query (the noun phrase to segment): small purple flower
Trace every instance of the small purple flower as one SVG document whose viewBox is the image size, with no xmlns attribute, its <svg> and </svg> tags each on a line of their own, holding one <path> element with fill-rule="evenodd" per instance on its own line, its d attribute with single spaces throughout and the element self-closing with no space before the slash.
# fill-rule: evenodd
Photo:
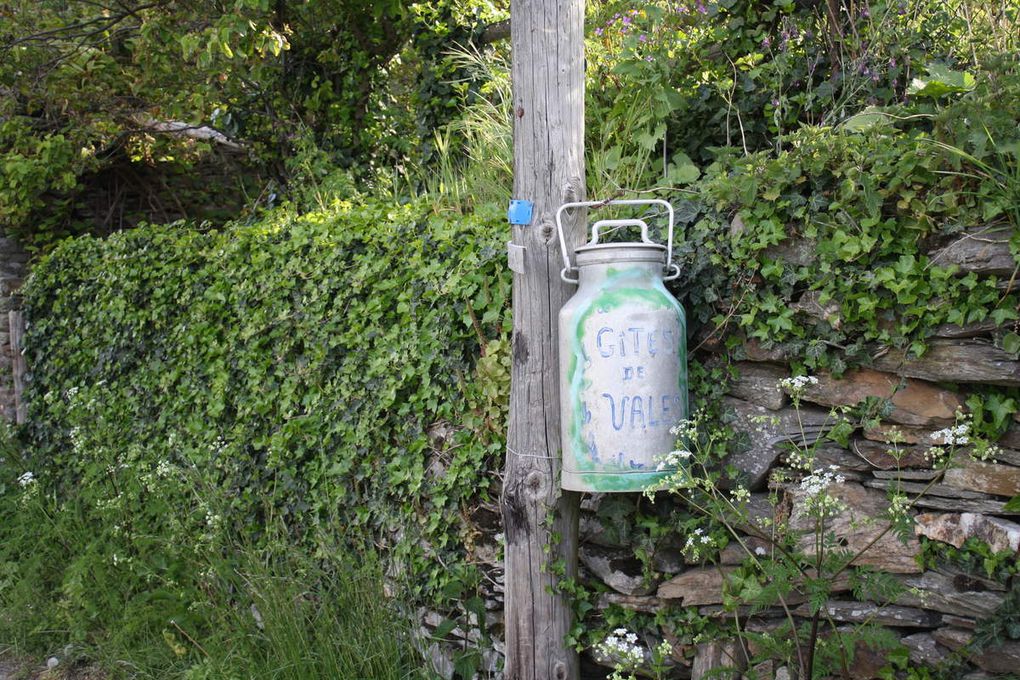
<svg viewBox="0 0 1020 680">
<path fill-rule="evenodd" d="M 647 43 L 648 39 L 647 35 L 646 34 L 642 34 L 638 37 L 638 41 L 641 43 Z"/>
<path fill-rule="evenodd" d="M 699 13 L 703 14 L 707 14 L 708 10 L 702 0 L 697 0 L 696 5 L 696 9 Z"/>
<path fill-rule="evenodd" d="M 604 32 L 602 27 L 598 27 L 600 28 L 596 28 L 594 32 L 596 36 L 602 36 Z"/>
<path fill-rule="evenodd" d="M 869 18 L 870 16 L 870 12 L 868 6 L 865 4 L 861 9 L 861 17 L 865 18 Z"/>
<path fill-rule="evenodd" d="M 897 65 L 897 61 L 895 57 L 891 57 L 889 61 L 889 67 L 892 68 L 896 68 Z"/>
<path fill-rule="evenodd" d="M 774 97 L 771 101 L 772 106 L 778 108 L 780 105 L 780 101 L 778 98 Z"/>
<path fill-rule="evenodd" d="M 767 35 L 762 39 L 761 44 L 763 48 L 769 48 L 771 44 L 771 42 L 770 37 Z"/>
<path fill-rule="evenodd" d="M 629 26 L 632 22 L 632 20 L 630 16 L 624 16 L 622 20 L 623 24 Z"/>
</svg>

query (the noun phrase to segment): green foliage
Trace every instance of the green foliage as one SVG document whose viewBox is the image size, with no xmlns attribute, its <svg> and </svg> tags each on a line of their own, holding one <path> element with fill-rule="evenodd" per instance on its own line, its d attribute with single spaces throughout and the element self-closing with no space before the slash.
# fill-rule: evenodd
<svg viewBox="0 0 1020 680">
<path fill-rule="evenodd" d="M 825 439 L 817 436 L 810 443 L 803 425 L 785 455 L 785 467 L 773 469 L 769 478 L 768 513 L 752 506 L 752 495 L 735 470 L 719 467 L 719 450 L 729 435 L 702 412 L 696 412 L 676 428 L 678 449 L 664 456 L 663 463 L 674 472 L 644 493 L 651 500 L 664 491 L 690 512 L 690 518 L 674 526 L 679 536 L 687 538 L 681 546 L 685 561 L 722 566 L 721 549 L 734 543 L 743 559 L 741 567 L 721 572 L 722 608 L 734 618 L 728 635 L 745 646 L 751 666 L 770 659 L 796 669 L 800 678 L 828 677 L 852 667 L 855 655 L 864 647 L 879 652 L 897 649 L 899 637 L 873 620 L 883 605 L 894 602 L 905 588 L 894 576 L 859 566 L 886 535 L 896 535 L 904 544 L 912 538 L 913 507 L 937 482 L 939 475 L 910 497 L 899 487 L 890 488 L 889 501 L 880 516 L 862 519 L 835 490 L 846 481 L 837 465 L 824 465 L 817 454 Z M 958 447 L 965 442 L 980 450 L 989 445 L 973 433 L 970 423 L 961 419 L 956 428 L 962 433 L 942 447 L 930 447 L 926 455 L 934 470 L 945 472 L 961 456 L 970 455 Z M 848 578 L 855 600 L 877 604 L 877 608 L 852 626 L 839 626 L 827 610 L 837 587 Z M 797 418 L 801 423 L 801 401 L 817 377 L 801 376 L 781 380 L 778 386 L 790 396 Z M 855 526 L 874 522 L 877 531 L 862 544 L 850 544 L 844 522 Z M 748 620 L 769 610 L 775 619 L 765 632 L 752 632 Z M 845 411 L 830 411 L 831 425 L 846 420 Z M 768 416 L 761 416 L 757 424 L 768 423 Z M 818 428 L 828 430 L 830 421 Z"/>
<path fill-rule="evenodd" d="M 863 349 L 869 342 L 902 347 L 920 355 L 925 349 L 924 339 L 940 324 L 964 324 L 989 320 L 1000 326 L 1017 320 L 1017 297 L 999 289 L 996 278 L 961 273 L 929 256 L 939 245 L 952 242 L 963 228 L 1010 220 L 1003 201 L 990 202 L 985 192 L 989 184 L 953 172 L 954 156 L 942 153 L 927 140 L 951 134 L 954 122 L 999 98 L 1020 100 L 1020 79 L 1010 75 L 958 105 L 955 116 L 944 112 L 930 134 L 910 125 L 854 133 L 806 128 L 788 137 L 789 149 L 779 154 L 761 153 L 744 157 L 722 156 L 706 170 L 706 180 L 700 184 L 707 205 L 686 233 L 688 308 L 694 318 L 739 335 L 769 345 L 782 344 L 808 368 L 825 368 L 840 372 L 849 364 L 868 361 Z M 1001 426 L 1009 397 L 996 397 L 1000 403 L 994 424 Z"/>
<path fill-rule="evenodd" d="M 500 14 L 494 3 L 454 0 L 435 3 L 353 0 L 317 0 L 295 3 L 261 0 L 85 2 L 18 0 L 0 7 L 0 186 L 0 228 L 13 231 L 30 245 L 46 248 L 66 235 L 186 217 L 226 222 L 225 216 L 206 214 L 205 205 L 228 203 L 232 218 L 243 209 L 270 205 L 295 177 L 290 172 L 311 143 L 319 153 L 361 180 L 402 173 L 409 157 L 427 155 L 432 129 L 454 117 L 470 94 L 447 50 L 478 38 L 482 23 Z M 187 172 L 204 174 L 206 181 L 182 191 L 174 179 Z"/>
<path fill-rule="evenodd" d="M 992 551 L 987 542 L 975 537 L 967 539 L 959 549 L 945 543 L 922 538 L 921 543 L 922 550 L 919 559 L 925 568 L 935 568 L 946 565 L 960 569 L 967 573 L 992 579 L 1004 585 L 1013 577 L 1020 572 L 1020 565 L 1016 562 L 1014 553 L 1004 550 L 997 553 Z"/>
<path fill-rule="evenodd" d="M 978 623 L 973 643 L 975 650 L 980 651 L 987 647 L 1009 641 L 1020 640 L 1020 586 L 1014 584 L 1007 592 L 1002 602 L 992 614 Z"/>
<path fill-rule="evenodd" d="M 680 150 L 700 163 L 711 159 L 713 146 L 738 146 L 746 152 L 783 147 L 786 134 L 800 125 L 831 125 L 869 105 L 889 105 L 902 101 L 921 64 L 928 64 L 928 81 L 954 85 L 958 77 L 950 67 L 961 63 L 975 65 L 991 55 L 1010 52 L 1016 45 L 1016 10 L 989 14 L 974 2 L 899 2 L 834 3 L 838 17 L 810 4 L 790 2 L 759 3 L 742 0 L 645 3 L 636 7 L 615 1 L 593 5 L 591 28 L 608 58 L 596 60 L 602 90 L 596 97 L 606 106 L 634 95 L 650 113 L 648 132 L 665 144 L 667 155 Z M 929 64 L 936 57 L 943 64 Z"/>
<path fill-rule="evenodd" d="M 91 570 L 118 557 L 160 581 L 169 581 L 193 559 L 189 552 L 218 530 L 263 545 L 267 526 L 285 525 L 293 542 L 324 555 L 336 544 L 380 547 L 403 570 L 411 598 L 444 608 L 469 597 L 479 578 L 464 552 L 473 528 L 461 520 L 467 504 L 490 497 L 502 448 L 506 391 L 509 280 L 500 267 L 501 241 L 496 217 L 422 220 L 418 206 L 388 207 L 371 204 L 297 217 L 281 213 L 259 224 L 216 231 L 146 227 L 101 240 L 88 237 L 66 242 L 38 264 L 24 293 L 29 319 L 26 355 L 34 367 L 23 469 L 33 471 L 56 503 L 91 528 L 97 539 L 89 553 L 76 556 L 68 570 L 85 579 L 68 594 L 65 630 L 82 639 L 119 609 L 103 599 L 124 596 L 88 587 Z M 186 618 L 191 597 L 171 590 L 169 598 Z"/>
<path fill-rule="evenodd" d="M 407 612 L 395 612 L 382 596 L 382 568 L 372 554 L 358 554 L 338 545 L 314 558 L 291 545 L 275 525 L 267 528 L 263 549 L 236 543 L 206 520 L 213 515 L 195 517 L 191 526 L 199 525 L 188 544 L 168 540 L 171 532 L 146 518 L 122 518 L 118 531 L 110 531 L 110 516 L 40 480 L 21 484 L 12 478 L 13 465 L 0 466 L 0 636 L 15 649 L 26 654 L 59 654 L 63 665 L 84 659 L 100 662 L 115 677 L 149 677 L 199 679 L 350 677 L 405 679 L 429 677 L 410 641 L 411 622 Z M 200 493 L 167 469 L 145 481 L 153 492 L 148 501 L 165 511 L 161 498 L 184 494 L 193 502 L 215 503 L 216 494 Z"/>
</svg>

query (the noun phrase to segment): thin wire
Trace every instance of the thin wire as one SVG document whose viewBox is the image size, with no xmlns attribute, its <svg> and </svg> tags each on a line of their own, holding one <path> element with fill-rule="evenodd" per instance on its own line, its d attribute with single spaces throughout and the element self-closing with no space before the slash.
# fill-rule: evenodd
<svg viewBox="0 0 1020 680">
<path fill-rule="evenodd" d="M 520 453 L 515 450 L 508 445 L 506 448 L 508 452 L 520 457 L 530 458 L 545 459 L 558 459 L 561 457 L 559 455 L 551 456 L 546 455 L 528 454 Z"/>
</svg>

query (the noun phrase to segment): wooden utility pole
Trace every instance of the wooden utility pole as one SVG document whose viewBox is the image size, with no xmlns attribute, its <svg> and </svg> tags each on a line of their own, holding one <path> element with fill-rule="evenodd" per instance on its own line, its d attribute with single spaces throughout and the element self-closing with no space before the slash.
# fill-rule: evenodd
<svg viewBox="0 0 1020 680">
<path fill-rule="evenodd" d="M 584 127 L 583 0 L 511 0 L 511 19 L 514 149 L 514 198 L 534 203 L 529 224 L 514 224 L 509 259 L 514 272 L 512 374 L 506 465 L 502 501 L 505 542 L 506 680 L 577 680 L 578 655 L 564 643 L 574 618 L 566 598 L 555 592 L 560 576 L 555 573 L 558 564 L 568 577 L 576 575 L 578 494 L 559 490 L 560 443 L 557 332 L 557 313 L 575 289 L 560 280 L 562 262 L 556 232 L 555 211 L 562 203 L 584 200 Z M 564 225 L 569 246 L 576 246 L 584 236 L 583 214 L 575 214 Z"/>
</svg>

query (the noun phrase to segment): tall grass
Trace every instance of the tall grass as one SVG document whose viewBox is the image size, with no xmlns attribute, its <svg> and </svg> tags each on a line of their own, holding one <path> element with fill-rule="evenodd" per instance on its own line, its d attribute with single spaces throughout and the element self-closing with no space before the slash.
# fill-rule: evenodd
<svg viewBox="0 0 1020 680">
<path fill-rule="evenodd" d="M 281 556 L 245 551 L 241 567 L 222 581 L 214 599 L 216 611 L 221 618 L 221 632 L 210 636 L 201 664 L 188 670 L 187 678 L 222 678 L 243 668 L 240 677 L 269 678 L 275 680 L 306 680 L 312 678 L 338 678 L 384 680 L 424 680 L 434 676 L 427 671 L 411 640 L 409 620 L 383 594 L 381 568 L 375 556 L 340 552 L 327 559 L 313 559 L 290 549 Z"/>
<path fill-rule="evenodd" d="M 503 204 L 509 199 L 512 187 L 513 140 L 511 117 L 511 90 L 509 65 L 505 56 L 497 52 L 482 52 L 472 46 L 453 50 L 450 54 L 452 62 L 472 79 L 483 84 L 478 99 L 459 117 L 437 132 L 435 140 L 436 155 L 433 167 L 419 169 L 425 194 L 433 198 L 436 209 L 468 212 L 475 206 L 488 203 Z"/>
<path fill-rule="evenodd" d="M 475 81 L 483 83 L 479 97 L 463 114 L 436 133 L 434 164 L 428 168 L 419 168 L 417 173 L 422 179 L 424 193 L 432 198 L 434 210 L 466 212 L 482 204 L 505 205 L 510 197 L 513 183 L 513 138 L 510 66 L 505 55 L 497 51 L 481 51 L 473 46 L 450 51 L 451 60 Z M 635 106 L 628 114 L 608 117 L 592 122 L 595 128 L 586 133 L 587 195 L 600 198 L 629 196 L 640 192 L 655 160 L 654 149 L 642 146 L 637 140 L 646 127 L 639 108 Z"/>
<path fill-rule="evenodd" d="M 18 452 L 0 449 L 0 651 L 38 659 L 56 655 L 65 669 L 79 662 L 95 663 L 111 677 L 195 680 L 267 679 L 424 680 L 435 677 L 413 643 L 411 618 L 383 594 L 383 569 L 377 556 L 344 547 L 312 550 L 294 543 L 284 530 L 268 524 L 256 548 L 222 532 L 213 537 L 195 535 L 190 545 L 155 527 L 144 535 L 130 534 L 128 516 L 115 531 L 71 493 L 60 498 L 41 478 L 23 484 Z M 167 516 L 167 528 L 176 518 Z"/>
</svg>

